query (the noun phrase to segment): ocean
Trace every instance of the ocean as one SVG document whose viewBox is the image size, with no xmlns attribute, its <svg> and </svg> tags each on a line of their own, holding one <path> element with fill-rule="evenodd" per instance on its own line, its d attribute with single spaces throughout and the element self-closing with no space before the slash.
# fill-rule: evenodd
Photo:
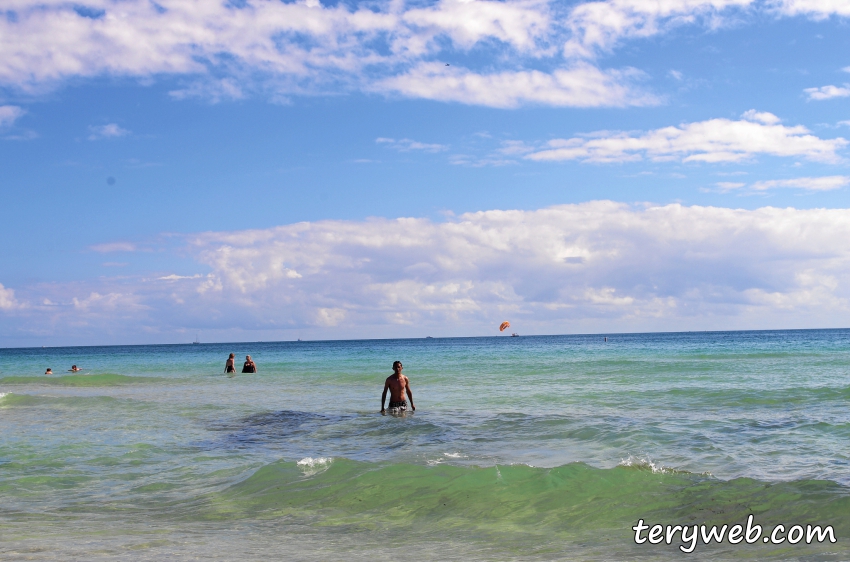
<svg viewBox="0 0 850 562">
<path fill-rule="evenodd" d="M 850 560 L 850 329 L 639 334 L 590 335 L 0 349 L 0 560 L 387 560 L 402 557 L 443 560 Z M 698 543 L 689 555 L 679 535 L 653 544 L 633 528 L 642 520 L 647 526 L 748 525 L 763 530 L 755 541 Z M 379 414 L 381 392 L 394 360 L 402 360 L 414 395 L 416 412 L 401 416 Z M 763 542 L 780 523 L 782 539 L 793 526 L 831 527 L 835 540 Z M 247 353 L 257 361 L 258 374 L 223 374 L 225 360 L 232 351 L 240 364 Z M 83 368 L 80 373 L 65 372 L 73 363 Z"/>
</svg>

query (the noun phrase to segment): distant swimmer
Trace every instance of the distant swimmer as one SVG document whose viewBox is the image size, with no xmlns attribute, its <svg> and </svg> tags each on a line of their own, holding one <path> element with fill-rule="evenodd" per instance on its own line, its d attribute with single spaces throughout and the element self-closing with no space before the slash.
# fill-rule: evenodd
<svg viewBox="0 0 850 562">
<path fill-rule="evenodd" d="M 400 361 L 393 362 L 393 369 L 394 373 L 386 379 L 381 401 L 381 414 L 385 413 L 384 404 L 388 388 L 391 394 L 389 405 L 389 410 L 399 412 L 403 412 L 407 410 L 407 402 L 404 397 L 405 393 L 410 400 L 410 405 L 413 411 L 415 411 L 415 406 L 413 402 L 413 397 L 409 379 L 401 373 L 403 366 Z"/>
<path fill-rule="evenodd" d="M 47 375 L 53 375 L 53 372 L 51 368 L 47 368 L 44 374 Z"/>
<path fill-rule="evenodd" d="M 69 372 L 77 372 L 83 370 L 75 365 L 72 365 L 71 369 L 69 369 Z"/>
<path fill-rule="evenodd" d="M 230 353 L 229 357 L 226 362 L 225 369 L 224 373 L 236 373 L 235 366 L 235 353 Z"/>
<path fill-rule="evenodd" d="M 247 355 L 245 361 L 243 365 L 242 373 L 257 373 L 257 367 L 254 361 L 252 360 L 250 355 Z"/>
</svg>

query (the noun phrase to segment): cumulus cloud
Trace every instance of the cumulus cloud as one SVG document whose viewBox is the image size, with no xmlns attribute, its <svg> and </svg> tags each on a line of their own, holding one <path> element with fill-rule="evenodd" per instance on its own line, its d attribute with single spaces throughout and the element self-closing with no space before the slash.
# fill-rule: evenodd
<svg viewBox="0 0 850 562">
<path fill-rule="evenodd" d="M 114 123 L 98 126 L 89 126 L 89 130 L 90 134 L 88 138 L 90 140 L 94 140 L 116 138 L 124 136 L 130 133 L 130 131 L 122 128 L 118 125 Z"/>
<path fill-rule="evenodd" d="M 6 288 L 0 283 L 0 310 L 7 311 L 16 310 L 25 306 L 15 298 L 14 289 Z"/>
<path fill-rule="evenodd" d="M 405 138 L 405 139 L 396 140 L 391 138 L 380 137 L 376 139 L 376 143 L 385 145 L 401 152 L 420 151 L 429 152 L 433 153 L 448 150 L 449 146 L 445 145 L 432 143 L 424 143 Z"/>
<path fill-rule="evenodd" d="M 422 63 L 403 74 L 379 81 L 372 88 L 377 91 L 397 92 L 405 96 L 502 108 L 511 108 L 526 104 L 581 107 L 622 106 L 641 106 L 659 104 L 660 99 L 635 87 L 633 81 L 642 77 L 642 73 L 634 69 L 616 70 L 603 70 L 585 63 L 547 73 L 539 71 L 511 71 L 483 74 L 466 69 L 452 67 L 448 69 L 440 63 Z"/>
<path fill-rule="evenodd" d="M 14 124 L 16 120 L 22 116 L 25 112 L 22 107 L 11 105 L 2 105 L 0 108 L 0 128 L 8 127 Z"/>
<path fill-rule="evenodd" d="M 812 88 L 808 88 L 803 91 L 808 95 L 809 100 L 815 100 L 817 101 L 850 96 L 850 87 L 837 87 L 833 85 L 829 85 L 827 86 Z"/>
<path fill-rule="evenodd" d="M 603 201 L 530 211 L 491 211 L 465 214 L 442 224 L 423 219 L 374 219 L 366 222 L 330 221 L 297 224 L 262 230 L 200 234 L 191 241 L 198 260 L 210 267 L 221 288 L 214 299 L 238 298 L 241 306 L 273 315 L 279 310 L 310 325 L 332 326 L 342 322 L 355 325 L 410 325 L 422 322 L 488 323 L 509 314 L 546 324 L 563 319 L 614 318 L 632 321 L 641 318 L 678 318 L 696 315 L 733 315 L 780 306 L 798 310 L 834 306 L 846 311 L 850 305 L 850 250 L 833 242 L 850 236 L 850 211 L 761 208 L 755 211 L 678 205 L 641 208 Z"/>
<path fill-rule="evenodd" d="M 550 140 L 544 149 L 530 153 L 525 158 L 540 161 L 576 160 L 599 163 L 622 162 L 649 159 L 657 161 L 678 160 L 685 162 L 738 162 L 761 154 L 788 157 L 800 157 L 815 161 L 834 162 L 841 160 L 837 152 L 848 144 L 844 138 L 822 139 L 813 135 L 804 126 L 784 126 L 774 114 L 752 111 L 747 112 L 737 121 L 722 118 L 667 127 L 642 133 L 612 132 L 603 131 L 580 137 Z"/>
<path fill-rule="evenodd" d="M 265 229 L 191 234 L 179 254 L 210 271 L 202 275 L 157 275 L 105 278 L 25 288 L 31 301 L 49 303 L 15 311 L 15 329 L 64 330 L 69 333 L 133 333 L 160 341 L 189 327 L 233 338 L 233 330 L 265 332 L 263 339 L 306 330 L 315 337 L 362 337 L 367 326 L 369 337 L 448 333 L 466 335 L 487 333 L 507 317 L 524 332 L 557 333 L 602 330 L 728 329 L 737 328 L 824 327 L 843 325 L 850 310 L 850 246 L 835 242 L 850 238 L 850 209 L 763 208 L 752 210 L 680 205 L 634 206 L 604 200 L 528 211 L 495 210 L 461 214 L 441 222 L 412 218 L 306 222 Z M 0 302 L 19 304 L 7 288 L 0 292 Z"/>
</svg>

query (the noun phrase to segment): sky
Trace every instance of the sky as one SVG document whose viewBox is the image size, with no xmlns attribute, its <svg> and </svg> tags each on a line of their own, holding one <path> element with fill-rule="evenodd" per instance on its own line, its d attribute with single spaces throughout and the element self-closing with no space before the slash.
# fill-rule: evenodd
<svg viewBox="0 0 850 562">
<path fill-rule="evenodd" d="M 0 8 L 0 193 L 5 211 L 0 237 L 0 347 L 408 337 L 496 335 L 503 319 L 521 334 L 550 334 L 848 327 L 850 296 L 850 4 L 844 0 L 471 0 L 342 2 L 257 0 L 85 0 L 81 2 L 5 0 Z"/>
</svg>

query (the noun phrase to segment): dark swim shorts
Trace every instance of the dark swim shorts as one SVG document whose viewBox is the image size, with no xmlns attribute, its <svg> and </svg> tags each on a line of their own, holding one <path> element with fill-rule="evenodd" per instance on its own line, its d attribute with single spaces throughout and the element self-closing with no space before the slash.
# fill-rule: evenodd
<svg viewBox="0 0 850 562">
<path fill-rule="evenodd" d="M 396 409 L 402 411 L 406 411 L 407 409 L 407 404 L 406 400 L 401 400 L 403 401 L 390 401 L 389 404 L 389 409 Z"/>
</svg>

